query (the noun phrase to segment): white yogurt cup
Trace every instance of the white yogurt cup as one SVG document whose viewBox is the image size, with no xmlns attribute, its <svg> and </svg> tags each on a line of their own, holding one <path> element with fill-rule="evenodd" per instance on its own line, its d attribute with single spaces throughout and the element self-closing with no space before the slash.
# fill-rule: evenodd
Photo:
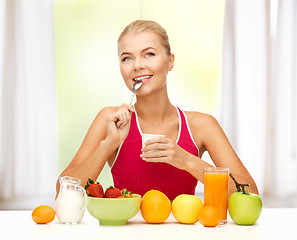
<svg viewBox="0 0 297 240">
<path fill-rule="evenodd" d="M 153 134 L 142 134 L 142 149 L 145 145 L 145 142 L 150 139 L 152 139 L 158 137 L 165 137 L 165 135 Z M 151 151 L 155 151 L 157 150 L 153 150 Z"/>
</svg>

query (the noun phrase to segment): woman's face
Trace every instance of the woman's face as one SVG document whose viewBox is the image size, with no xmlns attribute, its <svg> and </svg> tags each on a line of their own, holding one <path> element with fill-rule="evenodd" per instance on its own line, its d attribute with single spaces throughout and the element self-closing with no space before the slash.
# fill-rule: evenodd
<svg viewBox="0 0 297 240">
<path fill-rule="evenodd" d="M 142 32 L 140 33 L 127 34 L 121 39 L 118 45 L 118 49 L 120 64 L 120 70 L 126 85 L 130 90 L 135 82 L 135 80 L 142 80 L 143 83 L 140 89 L 137 91 L 139 95 L 145 95 L 150 93 L 155 90 L 166 86 L 166 80 L 168 72 L 173 68 L 174 60 L 174 56 L 167 53 L 166 48 L 162 45 L 160 36 L 152 32 Z"/>
</svg>

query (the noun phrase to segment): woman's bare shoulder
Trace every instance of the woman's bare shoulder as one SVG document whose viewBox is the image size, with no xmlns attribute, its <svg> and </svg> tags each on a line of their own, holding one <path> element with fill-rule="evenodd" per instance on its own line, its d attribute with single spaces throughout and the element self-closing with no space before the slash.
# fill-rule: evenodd
<svg viewBox="0 0 297 240">
<path fill-rule="evenodd" d="M 220 126 L 216 118 L 209 114 L 199 112 L 191 111 L 187 111 L 189 112 L 185 112 L 191 132 L 196 143 L 201 149 L 206 146 L 210 139 L 216 138 L 222 131 Z"/>
<path fill-rule="evenodd" d="M 117 106 L 106 106 L 104 107 L 100 110 L 98 114 L 102 114 L 103 115 L 112 113 L 118 110 L 120 108 Z"/>
<path fill-rule="evenodd" d="M 100 110 L 95 117 L 90 127 L 89 131 L 92 131 L 98 129 L 102 129 L 103 126 L 105 129 L 105 125 L 106 121 L 110 115 L 118 110 L 118 107 L 116 106 L 107 106 L 100 109 Z"/>
<path fill-rule="evenodd" d="M 188 122 L 191 128 L 200 129 L 202 128 L 203 129 L 217 125 L 218 125 L 216 118 L 209 114 L 195 111 L 185 111 L 185 113 L 187 117 Z"/>
<path fill-rule="evenodd" d="M 104 119 L 111 114 L 117 111 L 119 107 L 117 106 L 106 106 L 101 109 L 100 110 L 96 116 L 95 120 L 99 118 L 100 120 L 100 118 L 104 118 Z"/>
</svg>

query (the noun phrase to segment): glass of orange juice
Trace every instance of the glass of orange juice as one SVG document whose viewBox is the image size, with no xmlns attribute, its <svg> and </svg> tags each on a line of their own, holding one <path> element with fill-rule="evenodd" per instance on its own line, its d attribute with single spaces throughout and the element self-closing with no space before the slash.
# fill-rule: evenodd
<svg viewBox="0 0 297 240">
<path fill-rule="evenodd" d="M 227 218 L 228 196 L 228 184 L 229 170 L 228 168 L 216 167 L 212 167 L 208 168 L 204 168 L 204 202 L 205 206 L 212 206 L 217 207 L 219 211 L 221 216 L 221 220 L 220 224 L 224 224 L 227 223 Z"/>
</svg>

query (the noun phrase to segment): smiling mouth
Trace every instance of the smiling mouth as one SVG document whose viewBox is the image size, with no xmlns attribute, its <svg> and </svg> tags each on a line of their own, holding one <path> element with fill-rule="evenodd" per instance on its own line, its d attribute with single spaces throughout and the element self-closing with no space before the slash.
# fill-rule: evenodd
<svg viewBox="0 0 297 240">
<path fill-rule="evenodd" d="M 154 75 L 146 75 L 148 76 L 143 76 L 135 78 L 132 79 L 137 82 L 141 82 L 152 77 Z"/>
</svg>

